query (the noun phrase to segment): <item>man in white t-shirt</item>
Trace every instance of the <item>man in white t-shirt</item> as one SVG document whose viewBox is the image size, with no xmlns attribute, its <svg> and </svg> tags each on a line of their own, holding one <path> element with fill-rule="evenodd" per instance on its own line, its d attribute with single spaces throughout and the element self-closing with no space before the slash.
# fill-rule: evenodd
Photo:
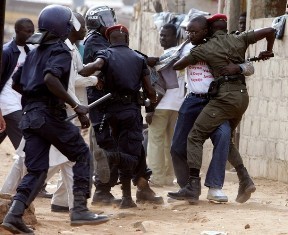
<svg viewBox="0 0 288 235">
<path fill-rule="evenodd" d="M 156 186 L 173 185 L 174 173 L 170 152 L 170 147 L 176 121 L 178 115 L 178 111 L 185 97 L 185 85 L 184 76 L 181 76 L 181 73 L 172 70 L 172 65 L 160 72 L 163 78 L 166 92 L 156 107 L 154 113 L 147 113 L 146 120 L 149 125 L 148 132 L 148 144 L 147 149 L 148 165 L 153 173 L 151 179 L 152 185 Z M 164 50 L 164 54 L 168 53 L 177 46 L 177 36 L 176 38 L 177 30 L 174 24 L 166 24 L 160 28 L 160 43 Z"/>
<path fill-rule="evenodd" d="M 3 45 L 2 62 L 2 66 L 0 86 L 0 105 L 2 112 L 2 114 L 7 126 L 5 131 L 0 133 L 0 143 L 8 136 L 13 145 L 16 150 L 20 143 L 22 136 L 22 131 L 18 127 L 22 114 L 21 96 L 19 93 L 12 89 L 12 76 L 19 66 L 21 64 L 25 61 L 26 55 L 30 49 L 26 44 L 26 40 L 34 33 L 34 24 L 30 19 L 26 18 L 22 18 L 17 20 L 15 24 L 15 30 L 16 36 L 9 42 Z"/>
</svg>

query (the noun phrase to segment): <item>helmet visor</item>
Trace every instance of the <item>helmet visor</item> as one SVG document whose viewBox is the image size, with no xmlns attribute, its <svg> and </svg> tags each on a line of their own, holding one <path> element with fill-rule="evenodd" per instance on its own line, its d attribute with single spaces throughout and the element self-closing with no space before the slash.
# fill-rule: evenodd
<svg viewBox="0 0 288 235">
<path fill-rule="evenodd" d="M 103 11 L 99 12 L 99 19 L 101 23 L 104 27 L 110 27 L 115 25 L 115 21 L 116 21 L 112 12 L 110 10 L 108 11 Z"/>
<path fill-rule="evenodd" d="M 77 18 L 75 16 L 73 12 L 71 10 L 71 16 L 70 23 L 72 24 L 76 31 L 79 31 L 81 27 L 81 25 Z"/>
</svg>

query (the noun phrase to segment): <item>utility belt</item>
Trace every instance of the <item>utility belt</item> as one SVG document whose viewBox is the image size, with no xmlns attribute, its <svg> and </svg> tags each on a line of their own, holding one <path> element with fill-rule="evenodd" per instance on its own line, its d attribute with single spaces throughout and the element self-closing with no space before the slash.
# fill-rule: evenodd
<svg viewBox="0 0 288 235">
<path fill-rule="evenodd" d="M 192 92 L 189 93 L 185 96 L 188 98 L 192 96 L 199 98 L 205 99 L 209 99 L 209 94 L 207 93 L 196 94 Z"/>
<path fill-rule="evenodd" d="M 241 81 L 241 85 L 242 84 L 246 85 L 245 80 L 245 76 L 241 74 L 237 74 L 235 75 L 219 76 L 216 80 L 211 82 L 208 91 L 208 93 L 210 97 L 215 97 L 217 95 L 219 87 L 225 83 L 233 82 L 237 81 Z"/>
<path fill-rule="evenodd" d="M 24 113 L 29 112 L 35 109 L 48 109 L 50 114 L 51 114 L 55 117 L 58 117 L 59 119 L 63 119 L 67 118 L 66 105 L 63 103 L 59 103 L 59 100 L 58 102 L 54 99 L 49 98 L 51 97 L 37 97 L 39 98 L 33 97 L 34 98 L 29 97 L 29 98 L 25 100 L 25 106 L 23 110 Z"/>
<path fill-rule="evenodd" d="M 228 82 L 241 81 L 242 83 L 242 84 L 246 85 L 245 80 L 245 76 L 241 74 L 235 74 L 237 75 L 233 75 L 221 76 L 216 79 L 217 83 L 218 81 L 219 86 L 226 82 Z"/>
<path fill-rule="evenodd" d="M 145 96 L 143 92 L 140 91 L 134 94 L 113 94 L 111 99 L 110 97 L 110 103 L 117 103 L 128 104 L 135 103 L 142 106 L 145 106 L 145 100 L 146 100 Z"/>
</svg>

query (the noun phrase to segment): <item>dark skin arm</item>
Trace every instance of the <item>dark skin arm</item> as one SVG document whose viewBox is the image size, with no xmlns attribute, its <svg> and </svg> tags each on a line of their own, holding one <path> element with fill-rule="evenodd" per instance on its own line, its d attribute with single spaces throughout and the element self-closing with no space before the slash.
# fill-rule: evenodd
<svg viewBox="0 0 288 235">
<path fill-rule="evenodd" d="M 77 104 L 67 92 L 64 88 L 59 79 L 50 73 L 47 73 L 44 78 L 44 81 L 50 91 L 51 92 L 60 99 L 67 103 L 72 107 L 77 107 L 73 110 L 77 113 L 82 126 L 82 128 L 89 127 L 89 123 L 87 123 L 87 119 L 81 116 L 85 116 L 88 112 L 88 107 L 83 105 Z M 83 120 L 83 124 L 82 122 Z"/>
<path fill-rule="evenodd" d="M 182 58 L 174 63 L 173 68 L 175 70 L 181 70 L 185 68 L 190 65 L 191 65 L 191 62 L 188 55 L 183 57 Z"/>
<path fill-rule="evenodd" d="M 151 67 L 154 67 L 159 60 L 159 57 L 148 57 L 146 60 L 147 65 Z"/>
<path fill-rule="evenodd" d="M 94 62 L 86 64 L 86 65 L 82 70 L 78 72 L 79 74 L 86 77 L 91 75 L 95 73 L 96 71 L 100 71 L 104 65 L 105 63 L 105 61 L 101 58 L 97 58 Z"/>
<path fill-rule="evenodd" d="M 265 51 L 260 52 L 260 53 L 258 56 L 260 59 L 265 60 L 270 58 L 273 57 L 273 51 L 272 51 L 275 39 L 275 29 L 274 29 L 270 27 L 266 27 L 268 28 L 256 29 L 254 32 L 256 41 L 266 38 L 267 42 L 267 50 Z M 185 56 L 179 60 L 173 65 L 173 69 L 176 70 L 181 70 L 188 66 L 189 65 L 191 65 L 191 63 L 188 56 Z"/>
</svg>

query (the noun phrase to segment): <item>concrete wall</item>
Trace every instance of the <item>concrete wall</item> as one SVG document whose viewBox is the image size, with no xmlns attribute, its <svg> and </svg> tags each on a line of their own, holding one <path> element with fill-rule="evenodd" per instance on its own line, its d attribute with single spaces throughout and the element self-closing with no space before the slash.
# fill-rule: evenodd
<svg viewBox="0 0 288 235">
<path fill-rule="evenodd" d="M 286 24 L 285 35 L 283 40 L 275 40 L 274 51 L 275 57 L 267 61 L 254 63 L 255 69 L 255 74 L 247 81 L 250 98 L 250 103 L 241 123 L 240 148 L 240 152 L 252 176 L 263 177 L 281 181 L 288 182 L 288 108 L 287 104 L 288 100 L 288 56 L 288 24 Z M 258 19 L 251 21 L 251 28 L 257 28 L 271 26 L 272 18 L 266 18 L 264 19 Z M 248 52 L 252 56 L 257 55 L 261 50 L 265 50 L 266 46 L 266 40 L 263 40 L 250 47 Z"/>
</svg>

